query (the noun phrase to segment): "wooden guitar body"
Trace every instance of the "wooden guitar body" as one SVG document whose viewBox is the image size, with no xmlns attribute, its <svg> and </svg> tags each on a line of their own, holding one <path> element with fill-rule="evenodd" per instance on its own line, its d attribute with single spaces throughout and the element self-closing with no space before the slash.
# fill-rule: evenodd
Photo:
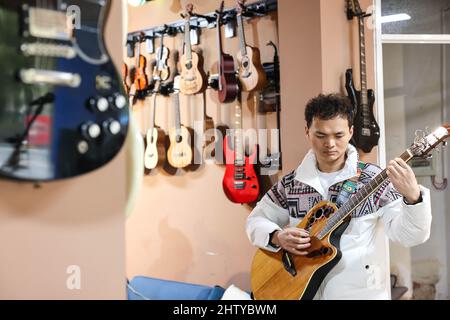
<svg viewBox="0 0 450 320">
<path fill-rule="evenodd" d="M 238 66 L 238 76 L 241 86 L 241 91 L 248 92 L 256 90 L 260 90 L 264 88 L 267 82 L 267 78 L 262 65 L 261 62 L 259 49 L 254 47 L 246 46 L 246 50 L 247 54 L 243 56 L 241 51 L 238 51 L 237 56 Z"/>
<path fill-rule="evenodd" d="M 254 163 L 256 163 L 257 152 L 256 151 L 257 147 L 255 146 L 250 157 L 245 156 L 245 164 L 239 167 L 236 166 L 235 159 L 235 154 L 229 143 L 229 137 L 224 137 L 224 151 L 226 162 L 226 168 L 223 180 L 223 190 L 229 200 L 235 203 L 250 203 L 256 201 L 258 197 L 260 188 L 259 185 L 258 178 L 254 169 Z"/>
<path fill-rule="evenodd" d="M 155 127 L 152 131 L 148 130 L 146 137 L 146 145 L 144 157 L 144 164 L 147 169 L 151 170 L 157 167 L 161 167 L 166 160 L 165 139 L 165 134 L 163 130 L 159 128 Z"/>
<path fill-rule="evenodd" d="M 327 274 L 338 262 L 342 255 L 339 249 L 340 237 L 348 225 L 348 222 L 344 222 L 320 240 L 315 236 L 324 226 L 328 220 L 337 209 L 334 204 L 326 201 L 321 201 L 309 211 L 297 227 L 302 228 L 309 231 L 311 235 L 311 246 L 307 249 L 309 253 L 307 256 L 302 256 L 290 254 L 283 250 L 275 253 L 262 249 L 258 249 L 253 259 L 251 283 L 254 297 L 258 300 L 266 300 L 280 299 L 284 300 L 313 299 L 320 285 Z"/>
<path fill-rule="evenodd" d="M 180 91 L 185 95 L 191 95 L 196 94 L 204 90 L 206 87 L 205 74 L 204 76 L 202 65 L 202 58 L 196 52 L 191 51 L 192 59 L 188 60 L 185 54 L 180 59 L 180 66 L 181 70 L 180 75 Z"/>
<path fill-rule="evenodd" d="M 234 60 L 232 56 L 228 54 L 223 53 L 221 56 L 221 64 L 220 77 L 221 87 L 219 87 L 218 93 L 219 101 L 222 103 L 228 103 L 233 101 L 236 99 L 238 92 L 238 84 L 236 75 L 234 67 Z"/>
<path fill-rule="evenodd" d="M 170 145 L 167 154 L 167 158 L 170 165 L 175 168 L 184 168 L 192 163 L 193 154 L 192 149 L 190 143 L 190 134 L 187 128 L 183 126 L 181 126 L 178 133 L 176 128 L 170 128 L 169 133 Z"/>
</svg>

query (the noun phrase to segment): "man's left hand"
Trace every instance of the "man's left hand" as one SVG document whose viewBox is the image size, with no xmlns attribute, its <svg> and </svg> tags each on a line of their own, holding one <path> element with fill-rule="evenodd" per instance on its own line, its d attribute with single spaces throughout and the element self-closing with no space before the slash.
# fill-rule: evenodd
<svg viewBox="0 0 450 320">
<path fill-rule="evenodd" d="M 420 196 L 420 189 L 413 171 L 409 165 L 405 161 L 400 158 L 396 158 L 390 161 L 387 167 L 387 174 L 394 187 L 397 191 L 403 195 L 408 203 L 414 203 L 418 201 Z"/>
</svg>

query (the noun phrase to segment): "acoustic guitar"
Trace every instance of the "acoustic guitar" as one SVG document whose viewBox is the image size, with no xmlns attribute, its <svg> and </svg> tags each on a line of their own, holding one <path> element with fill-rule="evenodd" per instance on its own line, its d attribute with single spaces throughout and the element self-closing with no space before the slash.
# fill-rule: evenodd
<svg viewBox="0 0 450 320">
<path fill-rule="evenodd" d="M 152 97 L 153 98 L 153 102 L 151 114 L 151 125 L 149 129 L 146 134 L 146 146 L 144 154 L 144 165 L 146 169 L 151 170 L 157 167 L 161 167 L 166 161 L 165 139 L 165 134 L 163 130 L 156 126 L 155 122 L 156 116 L 156 109 L 157 95 L 159 91 L 159 81 L 156 81 Z"/>
<path fill-rule="evenodd" d="M 338 209 L 333 202 L 321 201 L 311 209 L 297 226 L 308 231 L 311 238 L 311 246 L 307 249 L 308 253 L 306 256 L 294 255 L 284 250 L 273 253 L 262 249 L 257 250 L 252 263 L 251 281 L 253 293 L 256 299 L 313 299 L 323 280 L 330 271 L 341 259 L 342 253 L 339 248 L 340 239 L 349 222 L 348 218 L 351 213 L 383 184 L 388 178 L 386 168 L 372 180 L 355 193 L 347 202 Z M 438 145 L 450 137 L 450 125 L 443 125 L 430 134 L 415 141 L 400 157 L 406 162 L 416 157 L 425 157 Z"/>
<path fill-rule="evenodd" d="M 243 15 L 245 11 L 244 0 L 237 0 L 237 21 L 240 43 L 240 50 L 236 55 L 238 63 L 238 76 L 240 83 L 241 91 L 248 92 L 263 89 L 267 83 L 266 75 L 263 67 L 261 63 L 260 52 L 258 48 L 252 47 L 246 44 L 243 20 Z"/>
<path fill-rule="evenodd" d="M 196 52 L 192 50 L 190 34 L 190 21 L 193 10 L 193 5 L 189 3 L 186 7 L 186 13 L 182 15 L 185 20 L 184 29 L 184 53 L 180 59 L 180 92 L 185 95 L 193 95 L 205 90 L 207 85 L 205 73 L 203 69 L 203 57 Z"/>
<path fill-rule="evenodd" d="M 216 24 L 217 28 L 218 46 L 218 51 L 219 55 L 218 59 L 219 67 L 218 90 L 218 95 L 220 103 L 228 103 L 233 101 L 236 99 L 238 92 L 238 82 L 235 71 L 234 60 L 232 56 L 223 52 L 222 44 L 221 27 L 221 20 L 223 13 L 224 5 L 224 1 L 222 1 L 219 11 L 217 11 Z"/>
<path fill-rule="evenodd" d="M 31 0 L 5 1 L 0 3 L 0 76 L 2 83 L 0 90 L 0 177 L 25 181 L 49 181 L 70 178 L 91 172 L 106 164 L 116 156 L 121 149 L 128 131 L 129 114 L 128 105 L 121 77 L 106 48 L 103 37 L 104 24 L 112 1 L 96 1 L 80 0 L 75 3 L 83 14 L 79 15 L 79 28 L 74 27 L 70 10 L 62 5 L 62 1 L 50 0 L 44 2 Z"/>
<path fill-rule="evenodd" d="M 346 86 L 347 93 L 354 107 L 355 112 L 354 121 L 354 132 L 351 143 L 356 147 L 366 153 L 370 152 L 378 143 L 380 135 L 380 129 L 375 119 L 373 111 L 375 96 L 373 90 L 367 90 L 367 83 L 365 41 L 365 33 L 364 18 L 368 16 L 361 9 L 358 0 L 348 0 L 348 17 L 357 16 L 359 23 L 359 41 L 360 63 L 360 69 L 361 91 L 357 91 L 354 86 L 352 69 L 347 69 L 346 74 Z"/>
<path fill-rule="evenodd" d="M 167 154 L 167 158 L 170 165 L 175 168 L 184 168 L 190 165 L 192 161 L 193 157 L 193 153 L 190 141 L 191 138 L 188 130 L 185 126 L 181 125 L 180 112 L 179 94 L 180 76 L 176 76 L 174 80 L 173 93 L 175 108 L 175 127 L 169 129 L 169 133 L 170 145 Z"/>
<path fill-rule="evenodd" d="M 243 140 L 242 112 L 240 102 L 235 105 L 235 127 L 232 136 L 228 135 L 224 137 L 224 151 L 226 163 L 226 168 L 222 183 L 224 192 L 229 200 L 235 203 L 250 203 L 256 201 L 258 197 L 260 188 L 258 178 L 255 171 L 254 166 L 257 160 L 257 146 L 255 145 L 250 156 L 245 156 L 245 145 Z"/>
</svg>

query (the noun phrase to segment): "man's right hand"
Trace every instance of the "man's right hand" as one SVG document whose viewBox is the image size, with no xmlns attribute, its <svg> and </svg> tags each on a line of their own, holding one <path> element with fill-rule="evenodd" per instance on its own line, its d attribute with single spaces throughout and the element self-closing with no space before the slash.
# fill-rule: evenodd
<svg viewBox="0 0 450 320">
<path fill-rule="evenodd" d="M 284 229 L 280 231 L 275 232 L 272 238 L 272 243 L 279 246 L 285 250 L 293 254 L 300 255 L 307 255 L 308 253 L 305 249 L 311 246 L 310 241 L 309 233 L 305 230 L 294 227 L 290 227 Z"/>
</svg>

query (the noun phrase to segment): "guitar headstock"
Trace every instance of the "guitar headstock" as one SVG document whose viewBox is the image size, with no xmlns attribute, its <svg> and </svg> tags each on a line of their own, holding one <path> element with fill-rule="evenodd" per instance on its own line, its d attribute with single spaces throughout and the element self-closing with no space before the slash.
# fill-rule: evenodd
<svg viewBox="0 0 450 320">
<path fill-rule="evenodd" d="M 217 22 L 220 22 L 220 20 L 223 14 L 224 6 L 224 1 L 222 1 L 220 7 L 218 11 L 216 11 L 217 13 Z"/>
<path fill-rule="evenodd" d="M 186 12 L 183 16 L 182 14 L 183 18 L 184 18 L 188 20 L 192 17 L 194 8 L 194 5 L 192 3 L 188 3 L 186 6 Z"/>
<path fill-rule="evenodd" d="M 363 13 L 358 0 L 351 0 L 352 4 L 352 8 L 354 15 L 358 16 L 362 14 L 363 14 Z"/>
<path fill-rule="evenodd" d="M 245 11 L 246 7 L 245 9 L 245 0 L 237 0 L 237 5 L 236 10 L 238 15 L 242 15 Z"/>
<path fill-rule="evenodd" d="M 431 133 L 427 135 L 417 139 L 411 146 L 409 150 L 414 156 L 419 157 L 425 157 L 437 146 L 441 143 L 443 143 L 446 139 L 450 137 L 450 125 L 442 125 L 435 130 Z"/>
<path fill-rule="evenodd" d="M 364 16 L 364 12 L 362 12 L 360 5 L 358 1 L 359 0 L 346 0 L 346 12 L 347 18 L 348 20 L 352 20 L 355 16 L 358 17 L 362 17 Z"/>
</svg>

